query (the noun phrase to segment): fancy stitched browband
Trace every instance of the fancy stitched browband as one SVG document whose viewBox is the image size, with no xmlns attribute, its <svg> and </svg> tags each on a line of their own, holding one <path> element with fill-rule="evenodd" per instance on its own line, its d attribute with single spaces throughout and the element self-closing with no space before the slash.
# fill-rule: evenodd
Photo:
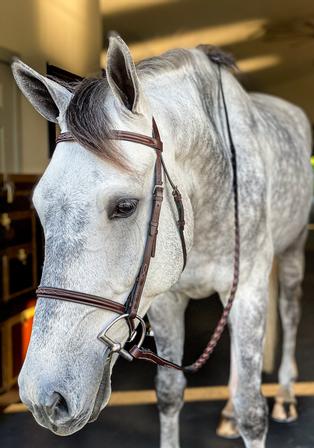
<svg viewBox="0 0 314 448">
<path fill-rule="evenodd" d="M 184 234 L 184 208 L 179 188 L 172 182 L 162 157 L 163 146 L 155 119 L 152 119 L 152 137 L 127 131 L 113 130 L 110 139 L 133 142 L 150 147 L 156 151 L 156 157 L 154 175 L 154 182 L 152 194 L 152 209 L 141 267 L 131 291 L 124 305 L 120 304 L 108 299 L 80 292 L 57 288 L 41 286 L 36 291 L 37 296 L 42 298 L 63 300 L 96 307 L 119 314 L 97 337 L 109 346 L 112 353 L 117 353 L 131 362 L 134 358 L 148 361 L 158 365 L 188 372 L 196 372 L 206 363 L 218 342 L 226 325 L 236 292 L 239 279 L 240 246 L 239 227 L 237 174 L 236 153 L 232 137 L 227 109 L 221 79 L 221 71 L 219 66 L 219 82 L 226 122 L 231 154 L 231 161 L 233 172 L 234 216 L 235 232 L 234 265 L 233 282 L 227 303 L 214 332 L 201 356 L 192 365 L 184 367 L 180 366 L 160 357 L 152 351 L 142 348 L 146 331 L 146 325 L 143 319 L 137 314 L 146 280 L 151 260 L 155 255 L 159 221 L 164 189 L 162 171 L 171 185 L 173 198 L 178 212 L 178 218 L 177 225 L 182 246 L 183 262 L 183 270 L 186 266 L 187 256 Z M 118 342 L 112 340 L 107 333 L 115 324 L 122 319 L 126 320 L 129 330 L 129 343 L 133 340 L 136 334 L 135 322 L 139 322 L 141 330 L 141 336 L 139 342 L 128 351 Z M 57 144 L 61 142 L 75 142 L 74 136 L 67 132 L 59 135 L 56 140 Z"/>
</svg>

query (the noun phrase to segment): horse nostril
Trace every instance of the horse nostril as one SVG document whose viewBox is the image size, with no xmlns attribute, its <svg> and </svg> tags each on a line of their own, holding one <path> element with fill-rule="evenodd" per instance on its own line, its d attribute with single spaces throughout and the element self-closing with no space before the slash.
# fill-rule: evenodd
<svg viewBox="0 0 314 448">
<path fill-rule="evenodd" d="M 66 399 L 59 393 L 54 391 L 51 404 L 46 408 L 49 416 L 55 418 L 65 417 L 68 415 L 69 411 L 68 405 Z"/>
<path fill-rule="evenodd" d="M 58 402 L 56 404 L 57 408 L 58 406 L 59 411 L 61 411 L 65 413 L 68 413 L 68 406 L 66 401 L 64 397 L 60 394 L 57 395 L 59 395 Z"/>
</svg>

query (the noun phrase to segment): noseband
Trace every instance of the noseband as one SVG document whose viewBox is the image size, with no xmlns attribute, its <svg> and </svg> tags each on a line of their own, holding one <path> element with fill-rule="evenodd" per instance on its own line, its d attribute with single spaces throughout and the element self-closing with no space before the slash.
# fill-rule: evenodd
<svg viewBox="0 0 314 448">
<path fill-rule="evenodd" d="M 38 298 L 57 299 L 97 307 L 118 314 L 118 317 L 111 322 L 98 336 L 100 340 L 109 346 L 112 353 L 117 353 L 129 361 L 135 358 L 148 361 L 161 366 L 192 372 L 199 370 L 206 362 L 217 344 L 227 323 L 228 318 L 236 292 L 239 276 L 239 249 L 240 245 L 239 234 L 238 199 L 236 153 L 232 138 L 227 110 L 222 85 L 220 67 L 219 68 L 219 75 L 220 88 L 226 120 L 233 172 L 233 182 L 235 229 L 234 270 L 233 281 L 230 295 L 221 317 L 211 338 L 202 354 L 192 365 L 185 367 L 180 366 L 160 357 L 152 351 L 142 348 L 146 331 L 146 325 L 143 319 L 138 315 L 138 311 L 150 264 L 151 258 L 155 256 L 158 228 L 164 188 L 163 183 L 163 173 L 171 186 L 173 198 L 176 206 L 178 215 L 177 226 L 181 242 L 183 259 L 183 271 L 186 265 L 187 255 L 184 234 L 184 208 L 179 188 L 172 182 L 162 157 L 163 146 L 155 119 L 152 119 L 152 137 L 132 132 L 117 130 L 111 131 L 111 139 L 131 142 L 147 146 L 155 150 L 156 156 L 154 175 L 154 183 L 152 191 L 152 209 L 141 266 L 131 291 L 124 306 L 109 299 L 71 290 L 41 286 L 37 289 L 36 293 Z M 120 320 L 126 320 L 129 331 L 128 343 L 132 341 L 136 335 L 136 323 L 140 324 L 141 333 L 139 342 L 128 351 L 118 342 L 111 339 L 108 335 L 110 329 Z M 75 138 L 67 131 L 59 135 L 56 140 L 56 144 L 63 142 L 75 142 Z"/>
</svg>

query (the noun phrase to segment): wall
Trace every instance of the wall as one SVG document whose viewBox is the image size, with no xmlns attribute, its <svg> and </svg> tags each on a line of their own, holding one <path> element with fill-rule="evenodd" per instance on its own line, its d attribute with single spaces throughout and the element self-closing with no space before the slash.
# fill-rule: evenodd
<svg viewBox="0 0 314 448">
<path fill-rule="evenodd" d="M 95 72 L 99 69 L 99 57 L 101 46 L 101 23 L 98 0 L 0 0 L 0 46 L 5 48 L 19 55 L 21 59 L 40 72 L 45 73 L 46 63 L 48 62 L 78 74 L 83 75 Z M 21 101 L 22 123 L 22 173 L 42 173 L 48 161 L 48 146 L 47 123 L 32 107 L 23 97 Z"/>
<path fill-rule="evenodd" d="M 314 52 L 314 0 L 221 0 L 217 1 L 201 0 L 100 0 L 103 19 L 104 37 L 109 30 L 116 29 L 128 43 L 136 60 L 158 54 L 171 48 L 180 47 L 193 47 L 201 43 L 205 43 L 219 46 L 226 51 L 234 54 L 242 73 L 241 80 L 249 90 L 271 93 L 285 98 L 303 107 L 314 123 L 314 72 L 313 68 Z M 105 51 L 102 59 L 105 64 Z"/>
</svg>

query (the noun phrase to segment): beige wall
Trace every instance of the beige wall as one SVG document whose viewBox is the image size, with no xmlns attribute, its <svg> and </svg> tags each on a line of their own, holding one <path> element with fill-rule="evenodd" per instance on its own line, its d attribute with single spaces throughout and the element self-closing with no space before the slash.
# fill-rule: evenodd
<svg viewBox="0 0 314 448">
<path fill-rule="evenodd" d="M 98 0 L 0 0 L 0 46 L 18 54 L 24 61 L 44 74 L 47 61 L 48 62 L 78 74 L 83 75 L 97 71 L 99 64 L 99 57 L 101 46 L 101 23 Z M 31 106 L 23 97 L 21 100 L 22 122 L 22 173 L 41 173 L 48 162 L 48 148 L 47 123 Z"/>
<path fill-rule="evenodd" d="M 217 1 L 203 0 L 100 0 L 103 19 L 104 36 L 111 29 L 115 29 L 125 38 L 136 60 L 158 54 L 171 48 L 180 47 L 192 47 L 204 42 L 219 46 L 235 56 L 242 73 L 241 80 L 249 90 L 271 93 L 287 99 L 303 107 L 314 124 L 314 73 L 313 69 L 314 51 L 314 0 L 221 0 Z M 102 58 L 105 63 L 105 51 Z"/>
</svg>

